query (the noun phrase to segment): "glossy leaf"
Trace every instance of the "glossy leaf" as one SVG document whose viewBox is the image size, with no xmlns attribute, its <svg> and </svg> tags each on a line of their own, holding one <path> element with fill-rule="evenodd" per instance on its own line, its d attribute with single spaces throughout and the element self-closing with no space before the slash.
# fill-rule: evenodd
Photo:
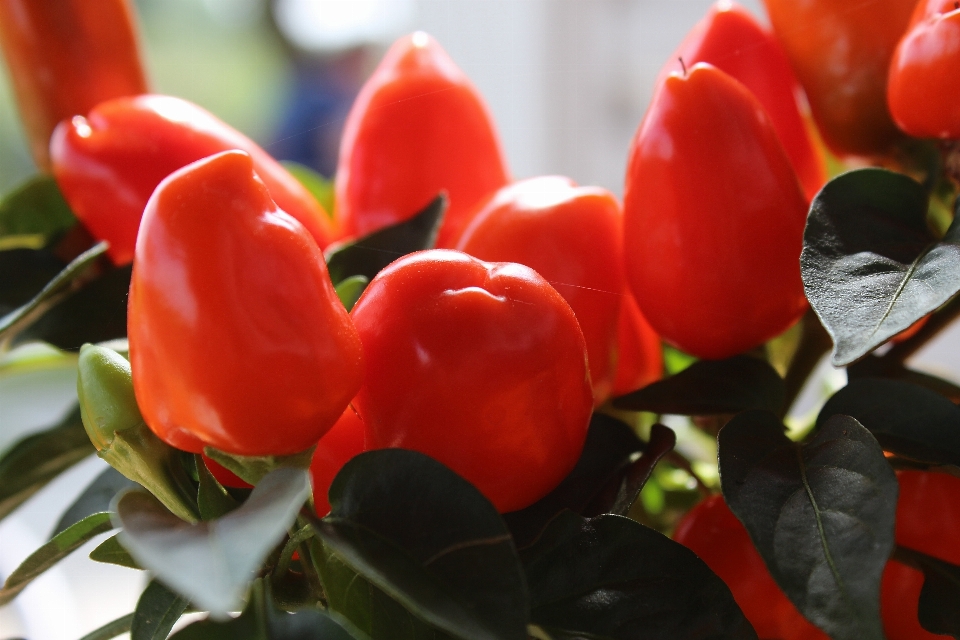
<svg viewBox="0 0 960 640">
<path fill-rule="evenodd" d="M 80 495 L 63 514 L 55 527 L 53 535 L 58 534 L 77 522 L 94 513 L 105 512 L 109 510 L 111 502 L 117 494 L 124 490 L 139 486 L 111 467 L 104 470 Z"/>
<path fill-rule="evenodd" d="M 661 424 L 654 424 L 651 429 L 650 438 L 642 455 L 630 464 L 618 492 L 617 497 L 609 513 L 626 516 L 634 502 L 638 499 L 639 495 L 660 459 L 674 449 L 676 445 L 676 434 L 669 428 Z"/>
<path fill-rule="evenodd" d="M 175 623 L 179 620 L 189 605 L 189 601 L 172 591 L 156 580 L 152 580 L 141 595 L 137 603 L 130 631 L 132 640 L 166 640 Z"/>
<path fill-rule="evenodd" d="M 115 565 L 138 570 L 143 570 L 123 547 L 118 540 L 118 536 L 114 535 L 103 542 L 92 551 L 89 556 L 92 560 L 103 563 Z"/>
<path fill-rule="evenodd" d="M 0 251 L 0 317 L 25 304 L 42 290 L 44 286 L 66 267 L 65 263 L 50 251 L 41 249 L 15 248 Z"/>
<path fill-rule="evenodd" d="M 960 225 L 956 220 L 942 240 L 937 240 L 926 225 L 927 195 L 922 186 L 905 175 L 881 169 L 860 169 L 843 174 L 830 181 L 813 200 L 808 218 L 801 257 L 801 270 L 808 299 L 834 341 L 833 365 L 842 366 L 855 361 L 945 303 L 960 290 Z"/>
<path fill-rule="evenodd" d="M 358 631 L 354 626 L 335 613 L 309 609 L 289 613 L 277 609 L 269 596 L 268 590 L 258 580 L 254 585 L 252 597 L 239 617 L 221 621 L 207 619 L 196 622 L 175 633 L 170 640 L 368 640 L 367 636 Z"/>
<path fill-rule="evenodd" d="M 33 553 L 12 572 L 0 589 L 0 606 L 12 600 L 37 577 L 84 544 L 98 535 L 114 528 L 110 520 L 110 513 L 99 513 L 87 517 L 56 536 Z"/>
<path fill-rule="evenodd" d="M 456 637 L 497 640 L 526 640 L 527 594 L 519 561 L 509 532 L 491 503 L 466 481 L 440 463 L 418 452 L 396 449 L 365 452 L 349 461 L 335 478 L 329 492 L 332 513 L 314 526 L 325 550 L 352 571 L 330 571 L 330 563 L 326 563 L 324 581 L 331 608 L 349 617 L 362 609 L 365 593 L 349 587 L 354 571 L 426 623 Z M 383 610 L 350 619 L 367 633 L 383 622 Z"/>
<path fill-rule="evenodd" d="M 742 521 L 777 583 L 803 615 L 836 640 L 864 640 L 884 638 L 879 609 L 880 581 L 884 566 L 894 546 L 894 521 L 898 491 L 897 480 L 880 447 L 869 431 L 849 416 L 835 416 L 825 421 L 809 442 L 802 446 L 787 439 L 779 419 L 771 413 L 751 410 L 734 417 L 719 433 L 719 457 L 723 494 L 732 511 Z"/>
<path fill-rule="evenodd" d="M 96 343 L 125 337 L 127 326 L 127 303 L 132 267 L 127 266 L 110 270 L 59 302 L 18 333 L 12 344 L 16 345 L 31 340 L 42 340 L 64 350 L 78 350 L 84 343 Z"/>
<path fill-rule="evenodd" d="M 925 577 L 919 600 L 918 616 L 921 626 L 932 633 L 960 638 L 960 567 L 908 548 L 898 546 L 892 559 L 901 561 L 923 572 Z"/>
<path fill-rule="evenodd" d="M 352 276 L 361 275 L 371 280 L 376 274 L 390 263 L 404 255 L 417 251 L 433 248 L 448 202 L 446 195 L 441 193 L 420 212 L 408 220 L 382 229 L 362 238 L 327 248 L 326 259 L 328 268 L 332 281 L 337 284 Z"/>
<path fill-rule="evenodd" d="M 603 414 L 593 413 L 583 451 L 576 465 L 569 475 L 548 495 L 525 509 L 505 514 L 503 518 L 512 533 L 516 545 L 519 549 L 530 544 L 554 516 L 566 509 L 582 514 L 600 492 L 614 482 L 618 482 L 627 468 L 632 455 L 643 450 L 644 444 L 625 423 Z"/>
<path fill-rule="evenodd" d="M 53 177 L 48 175 L 39 175 L 29 180 L 7 195 L 0 202 L 0 244 L 6 238 L 12 236 L 41 236 L 44 240 L 77 224 L 77 220 L 63 196 Z"/>
<path fill-rule="evenodd" d="M 280 469 L 264 476 L 241 507 L 219 519 L 195 524 L 190 524 L 173 515 L 153 496 L 144 492 L 134 491 L 123 494 L 116 503 L 116 523 L 122 530 L 119 540 L 138 564 L 152 571 L 158 578 L 202 609 L 221 617 L 237 608 L 258 567 L 283 538 L 309 494 L 309 476 L 304 470 Z"/>
<path fill-rule="evenodd" d="M 691 550 L 655 531 L 621 516 L 605 515 L 588 520 L 570 512 L 564 512 L 553 520 L 539 540 L 521 553 L 531 593 L 532 622 L 548 630 L 563 630 L 562 638 L 609 638 L 613 640 L 742 640 L 758 638 L 726 586 Z"/>
<path fill-rule="evenodd" d="M 694 363 L 679 373 L 614 400 L 613 404 L 616 408 L 637 411 L 646 411 L 662 414 L 695 415 L 727 414 L 752 409 L 764 409 L 775 412 L 780 411 L 786 399 L 783 379 L 768 363 L 757 358 L 742 355 L 719 361 L 701 360 Z"/>
<path fill-rule="evenodd" d="M 75 407 L 58 425 L 39 433 L 30 435 L 17 442 L 0 455 L 0 520 L 61 473 L 95 452 L 81 422 L 79 407 Z"/>
<path fill-rule="evenodd" d="M 931 464 L 949 464 L 960 467 L 960 408 L 936 392 L 908 382 L 875 378 L 865 378 L 852 381 L 828 400 L 818 416 L 817 423 L 822 424 L 835 414 L 850 415 L 871 432 L 883 448 L 904 457 Z"/>
<path fill-rule="evenodd" d="M 368 277 L 361 275 L 348 277 L 337 284 L 336 291 L 339 298 L 348 312 L 350 312 L 369 282 Z"/>
</svg>

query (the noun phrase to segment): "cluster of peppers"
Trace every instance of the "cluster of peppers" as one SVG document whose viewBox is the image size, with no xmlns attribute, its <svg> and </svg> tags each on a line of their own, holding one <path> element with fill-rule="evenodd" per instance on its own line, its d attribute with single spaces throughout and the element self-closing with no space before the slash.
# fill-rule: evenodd
<svg viewBox="0 0 960 640">
<path fill-rule="evenodd" d="M 798 262 L 809 203 L 828 179 L 821 141 L 838 157 L 896 163 L 907 135 L 952 141 L 960 137 L 960 102 L 941 98 L 959 92 L 960 8 L 942 0 L 882 0 L 850 8 L 831 2 L 766 1 L 774 31 L 767 30 L 743 9 L 722 1 L 692 30 L 662 73 L 651 105 L 629 149 L 623 208 L 611 193 L 555 176 L 511 181 L 491 119 L 474 87 L 433 39 L 420 32 L 396 41 L 361 91 L 346 122 L 331 212 L 266 151 L 201 108 L 181 99 L 147 94 L 125 3 L 104 0 L 91 36 L 70 35 L 64 42 L 106 41 L 110 51 L 96 57 L 31 41 L 17 30 L 13 6 L 27 12 L 36 32 L 52 29 L 38 3 L 0 2 L 2 38 L 38 163 L 51 171 L 74 213 L 117 265 L 133 264 L 128 317 L 129 363 L 97 346 L 82 350 L 80 385 L 85 424 L 97 448 L 108 448 L 118 424 L 142 421 L 167 445 L 203 456 L 222 484 L 240 487 L 263 474 L 250 460 L 311 465 L 316 511 L 327 513 L 326 491 L 338 469 L 360 451 L 396 447 L 424 452 L 470 480 L 502 514 L 529 506 L 554 489 L 577 464 L 594 409 L 660 378 L 660 338 L 701 359 L 723 359 L 753 350 L 793 326 L 809 309 Z M 799 614 L 771 579 L 743 528 L 718 496 L 698 504 L 675 533 L 724 579 L 761 638 L 825 638 Z M 341 246 L 412 218 L 442 192 L 448 203 L 432 249 L 401 257 L 374 276 L 357 299 L 343 303 L 326 262 Z M 918 507 L 937 490 L 946 527 L 958 528 L 956 479 L 923 472 L 901 474 L 903 544 L 957 564 L 956 545 L 931 545 Z M 891 561 L 884 585 L 884 619 L 890 639 L 934 637 L 916 624 L 917 573 Z M 97 387 L 116 376 L 132 380 L 137 406 L 119 418 L 96 403 Z M 39 68 L 51 69 L 57 81 L 44 85 Z"/>
</svg>

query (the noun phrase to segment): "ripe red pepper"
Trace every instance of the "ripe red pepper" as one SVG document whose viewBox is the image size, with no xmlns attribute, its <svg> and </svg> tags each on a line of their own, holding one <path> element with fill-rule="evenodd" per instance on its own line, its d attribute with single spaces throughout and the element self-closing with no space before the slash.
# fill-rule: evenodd
<svg viewBox="0 0 960 640">
<path fill-rule="evenodd" d="M 547 176 L 520 181 L 500 189 L 480 208 L 461 236 L 456 248 L 483 260 L 494 262 L 516 262 L 530 267 L 542 276 L 564 297 L 575 313 L 586 341 L 595 404 L 599 405 L 610 396 L 617 370 L 618 329 L 625 282 L 623 270 L 622 215 L 620 205 L 611 193 L 598 187 L 579 187 L 570 179 L 557 176 Z M 659 345 L 653 352 L 645 355 L 648 360 L 660 358 Z"/>
<path fill-rule="evenodd" d="M 434 39 L 421 31 L 397 40 L 364 86 L 348 115 L 343 135 L 336 179 L 336 215 L 345 236 L 361 236 L 412 217 L 444 189 L 448 193 L 450 204 L 436 242 L 438 247 L 452 247 L 472 211 L 483 199 L 509 181 L 502 151 L 489 113 L 475 87 Z"/>
<path fill-rule="evenodd" d="M 897 44 L 907 27 L 917 0 L 880 0 L 852 3 L 829 0 L 764 0 L 773 28 L 806 92 L 815 121 L 827 146 L 839 156 L 877 156 L 886 154 L 901 135 L 892 120 L 886 104 L 888 67 Z"/>
<path fill-rule="evenodd" d="M 795 174 L 771 124 L 759 102 L 742 84 L 710 65 L 698 63 L 685 75 L 673 74 L 660 85 L 631 146 L 626 178 L 624 206 L 624 239 L 627 279 L 644 315 L 663 338 L 699 358 L 720 359 L 744 352 L 781 333 L 800 317 L 807 306 L 798 266 L 807 206 Z"/>
<path fill-rule="evenodd" d="M 336 423 L 320 440 L 312 458 L 310 468 L 313 490 L 314 506 L 318 515 L 323 516 L 327 515 L 331 508 L 328 497 L 328 492 L 333 480 L 342 467 L 352 458 L 364 451 L 364 424 L 352 407 L 348 406 Z"/>
<path fill-rule="evenodd" d="M 0 40 L 14 86 L 20 114 L 25 126 L 34 160 L 41 169 L 49 169 L 48 145 L 51 133 L 61 120 L 87 111 L 102 101 L 117 97 L 146 93 L 147 84 L 141 63 L 132 10 L 127 0 L 0 0 Z"/>
<path fill-rule="evenodd" d="M 901 130 L 915 137 L 950 139 L 960 139 L 960 103 L 957 98 L 960 93 L 960 75 L 957 71 L 957 61 L 960 56 L 960 9 L 954 0 L 931 0 L 919 2 L 910 28 L 899 43 L 890 64 L 887 97 L 891 115 Z"/>
<path fill-rule="evenodd" d="M 204 444 L 228 453 L 247 456 L 288 455 L 309 449 L 335 423 L 360 386 L 362 373 L 361 346 L 355 330 L 330 281 L 321 251 L 302 224 L 276 207 L 247 153 L 231 151 L 207 158 L 175 172 L 161 183 L 147 205 L 138 241 L 129 299 L 128 330 L 134 390 L 146 423 L 161 439 L 176 447 L 197 453 Z"/>
<path fill-rule="evenodd" d="M 783 49 L 773 34 L 759 24 L 747 10 L 724 0 L 714 4 L 703 19 L 691 30 L 662 71 L 658 83 L 662 81 L 682 64 L 690 66 L 698 62 L 705 62 L 715 66 L 743 84 L 756 96 L 768 114 L 801 183 L 808 201 L 813 198 L 826 181 L 827 175 L 825 161 L 816 149 L 809 130 L 799 109 L 797 99 L 802 90 Z"/>
<path fill-rule="evenodd" d="M 351 312 L 364 349 L 365 377 L 353 404 L 365 424 L 367 448 L 401 447 L 429 454 L 474 484 L 502 512 L 523 508 L 547 494 L 571 471 L 581 453 L 593 404 L 584 339 L 571 307 L 545 280 L 528 267 L 512 263 L 486 263 L 458 251 L 434 250 L 411 254 L 394 262 L 373 279 Z"/>
<path fill-rule="evenodd" d="M 612 396 L 620 396 L 648 385 L 662 377 L 664 368 L 661 339 L 643 315 L 630 291 L 625 291 L 621 303 L 618 325 L 617 366 L 612 391 Z"/>
<path fill-rule="evenodd" d="M 64 121 L 56 128 L 49 145 L 54 175 L 66 199 L 77 216 L 96 238 L 110 242 L 109 254 L 114 263 L 121 265 L 132 261 L 138 227 L 147 201 L 161 180 L 176 170 L 205 157 L 232 149 L 241 149 L 251 156 L 257 173 L 280 208 L 299 221 L 309 232 L 320 247 L 325 249 L 331 238 L 330 220 L 317 200 L 288 172 L 254 142 L 200 107 L 182 99 L 157 95 L 141 95 L 99 103 L 86 117 L 77 116 Z"/>
</svg>

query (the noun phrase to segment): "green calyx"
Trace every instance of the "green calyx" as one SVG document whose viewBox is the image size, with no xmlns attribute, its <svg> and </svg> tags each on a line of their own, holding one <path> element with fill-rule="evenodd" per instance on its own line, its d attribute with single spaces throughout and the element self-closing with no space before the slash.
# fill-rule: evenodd
<svg viewBox="0 0 960 640">
<path fill-rule="evenodd" d="M 249 484 L 256 485 L 267 473 L 280 468 L 291 468 L 308 469 L 316 446 L 301 452 L 286 456 L 243 456 L 226 453 L 207 446 L 204 450 L 204 454 L 232 472 Z"/>
<path fill-rule="evenodd" d="M 180 452 L 159 439 L 146 425 L 138 407 L 134 393 L 129 362 L 118 353 L 105 347 L 87 344 L 81 348 L 79 359 L 78 394 L 84 427 L 99 456 L 126 477 L 147 489 L 173 513 L 188 522 L 199 521 L 192 483 L 182 464 Z"/>
</svg>

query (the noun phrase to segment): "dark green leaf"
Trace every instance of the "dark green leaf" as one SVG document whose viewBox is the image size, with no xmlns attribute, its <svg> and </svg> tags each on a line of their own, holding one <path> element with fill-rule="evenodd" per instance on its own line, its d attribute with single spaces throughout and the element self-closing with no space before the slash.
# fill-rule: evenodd
<svg viewBox="0 0 960 640">
<path fill-rule="evenodd" d="M 583 451 L 574 469 L 551 493 L 527 508 L 502 515 L 512 534 L 517 547 L 521 548 L 531 544 L 552 518 L 565 509 L 582 514 L 600 492 L 613 482 L 619 482 L 628 465 L 632 455 L 642 450 L 644 446 L 628 425 L 614 418 L 595 412 L 592 417 Z"/>
<path fill-rule="evenodd" d="M 326 257 L 328 269 L 333 283 L 338 284 L 350 276 L 363 275 L 371 281 L 376 274 L 390 263 L 406 254 L 421 250 L 433 248 L 448 202 L 447 196 L 442 192 L 420 212 L 408 220 L 385 228 L 357 240 L 332 247 L 327 251 Z"/>
<path fill-rule="evenodd" d="M 960 387 L 952 382 L 929 374 L 909 369 L 900 362 L 886 358 L 869 355 L 847 367 L 847 375 L 849 380 L 878 377 L 912 383 L 924 387 L 941 395 L 955 403 L 960 402 Z"/>
<path fill-rule="evenodd" d="M 309 494 L 309 477 L 306 471 L 288 468 L 269 473 L 260 481 L 244 504 L 227 515 L 212 521 L 190 524 L 173 515 L 153 495 L 138 491 L 126 492 L 115 505 L 117 524 L 122 530 L 119 540 L 138 564 L 152 571 L 158 578 L 202 609 L 221 615 L 236 610 L 257 569 L 283 538 Z"/>
<path fill-rule="evenodd" d="M 328 179 L 308 166 L 292 161 L 282 161 L 281 163 L 314 197 L 321 205 L 329 216 L 333 217 L 335 200 L 334 187 L 333 181 Z"/>
<path fill-rule="evenodd" d="M 929 632 L 960 638 L 960 567 L 914 550 L 898 546 L 895 551 L 892 560 L 901 562 L 923 572 L 925 577 L 919 600 L 918 617 L 921 626 Z"/>
<path fill-rule="evenodd" d="M 650 439 L 645 448 L 644 453 L 629 466 L 625 475 L 610 513 L 620 515 L 626 515 L 636 500 L 660 459 L 675 448 L 676 442 L 676 435 L 671 429 L 661 424 L 654 424 L 651 430 Z"/>
<path fill-rule="evenodd" d="M 0 590 L 0 606 L 12 600 L 37 577 L 85 543 L 100 534 L 113 529 L 108 512 L 89 516 L 56 536 L 33 553 L 12 572 Z"/>
<path fill-rule="evenodd" d="M 960 466 L 960 408 L 934 391 L 907 382 L 877 378 L 855 379 L 828 400 L 818 416 L 817 424 L 822 424 L 833 415 L 840 414 L 852 416 L 872 433 L 883 448 L 903 457 L 930 464 L 948 464 Z"/>
<path fill-rule="evenodd" d="M 18 506 L 60 474 L 95 451 L 82 425 L 79 407 L 76 407 L 57 425 L 45 431 L 28 436 L 14 444 L 0 456 L 0 519 L 4 518 Z"/>
<path fill-rule="evenodd" d="M 95 548 L 89 555 L 92 560 L 103 563 L 116 565 L 138 570 L 143 570 L 123 547 L 118 540 L 118 536 L 114 535 L 106 540 Z"/>
<path fill-rule="evenodd" d="M 239 504 L 214 477 L 205 464 L 197 462 L 196 466 L 199 482 L 197 500 L 200 515 L 202 520 L 211 520 L 221 517 L 234 510 Z"/>
<path fill-rule="evenodd" d="M 597 636 L 619 640 L 685 640 L 756 639 L 756 634 L 740 610 L 726 585 L 690 550 L 655 531 L 621 516 L 605 515 L 587 520 L 569 511 L 555 518 L 536 544 L 521 553 L 531 593 L 532 621 L 546 629 L 559 629 L 567 633 L 560 638 L 593 637 Z"/>
<path fill-rule="evenodd" d="M 495 508 L 475 487 L 440 463 L 418 452 L 395 449 L 364 452 L 347 463 L 333 481 L 330 492 L 331 515 L 314 524 L 325 550 L 425 622 L 456 637 L 497 640 L 526 640 L 527 596 L 521 567 L 510 534 Z M 327 567 L 324 583 L 332 608 L 350 617 L 367 595 L 334 578 Z M 362 619 L 350 618 L 364 632 L 376 627 L 377 610 Z M 351 579 L 348 572 L 341 572 L 338 577 Z"/>
<path fill-rule="evenodd" d="M 13 342 L 14 346 L 30 340 L 42 340 L 64 350 L 78 350 L 83 344 L 101 342 L 126 336 L 127 300 L 130 284 L 132 266 L 112 269 L 53 306 L 17 335 Z"/>
<path fill-rule="evenodd" d="M 812 203 L 804 235 L 801 270 L 808 299 L 834 341 L 833 364 L 839 367 L 853 362 L 949 300 L 960 288 L 960 221 L 956 221 L 942 240 L 937 241 L 927 226 L 928 197 L 924 188 L 907 176 L 882 169 L 871 168 L 852 171 L 834 178 L 818 194 Z"/>
<path fill-rule="evenodd" d="M 719 361 L 699 360 L 679 373 L 614 400 L 612 405 L 616 408 L 637 411 L 648 411 L 661 414 L 696 415 L 729 414 L 751 409 L 764 409 L 779 413 L 785 401 L 785 389 L 783 380 L 775 370 L 766 362 L 757 358 L 742 355 Z"/>
<path fill-rule="evenodd" d="M 273 602 L 268 589 L 259 579 L 254 585 L 250 600 L 239 617 L 222 621 L 207 619 L 191 624 L 172 636 L 170 640 L 368 640 L 366 636 L 336 613 L 307 609 L 289 613 L 277 609 Z"/>
<path fill-rule="evenodd" d="M 778 418 L 769 412 L 753 411 L 736 415 L 719 433 L 719 457 L 723 494 L 731 509 L 743 523 L 777 583 L 805 617 L 837 640 L 883 639 L 879 608 L 880 578 L 894 544 L 894 521 L 898 488 L 896 476 L 871 433 L 850 416 L 835 416 L 825 421 L 810 442 L 801 446 L 788 439 Z"/>
<path fill-rule="evenodd" d="M 369 282 L 369 279 L 365 276 L 359 275 L 357 276 L 351 276 L 343 280 L 337 284 L 336 289 L 337 295 L 348 312 L 350 312 Z"/>
<path fill-rule="evenodd" d="M 156 580 L 152 580 L 141 595 L 139 599 L 135 610 L 131 628 L 131 640 L 166 640 L 172 628 L 189 606 L 189 601 L 172 591 Z"/>
<path fill-rule="evenodd" d="M 77 522 L 94 513 L 105 512 L 109 510 L 111 502 L 117 494 L 124 490 L 136 487 L 136 483 L 126 478 L 111 467 L 106 469 L 90 484 L 64 513 L 55 527 L 53 535 L 58 534 Z"/>
<path fill-rule="evenodd" d="M 131 613 L 114 620 L 92 632 L 84 636 L 81 640 L 110 640 L 119 636 L 129 631 L 131 627 L 134 615 L 135 614 Z"/>
<path fill-rule="evenodd" d="M 66 267 L 65 263 L 51 252 L 43 249 L 10 249 L 0 251 L 0 317 L 25 304 L 42 290 L 45 285 Z"/>
<path fill-rule="evenodd" d="M 4 197 L 0 203 L 0 237 L 17 235 L 22 236 L 32 235 L 41 236 L 46 239 L 75 225 L 77 220 L 61 193 L 53 177 L 46 175 L 40 175 L 31 179 Z"/>
</svg>

